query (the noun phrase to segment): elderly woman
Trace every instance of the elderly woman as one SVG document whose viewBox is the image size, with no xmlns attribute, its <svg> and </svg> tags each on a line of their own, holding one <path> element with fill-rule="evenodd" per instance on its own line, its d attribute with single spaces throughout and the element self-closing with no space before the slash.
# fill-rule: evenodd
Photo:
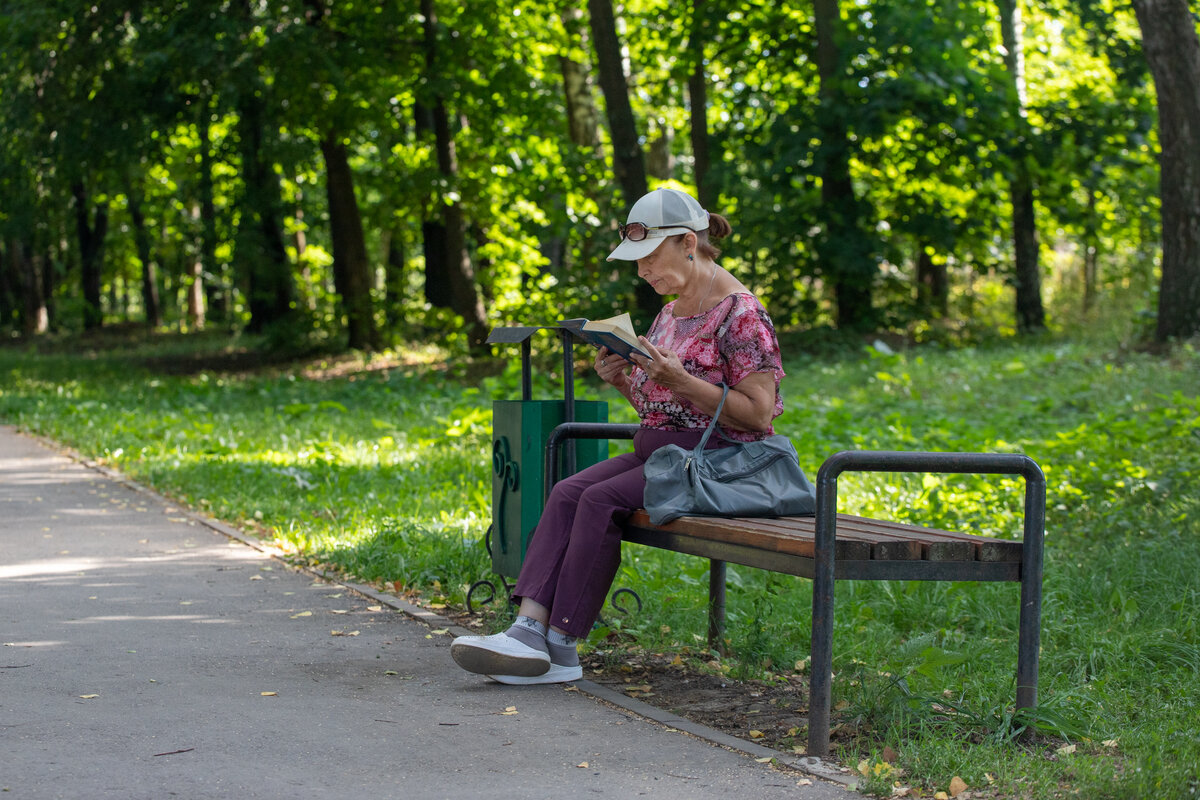
<svg viewBox="0 0 1200 800">
<path fill-rule="evenodd" d="M 459 636 L 451 645 L 451 655 L 462 668 L 508 684 L 559 683 L 583 677 L 575 643 L 588 634 L 601 608 L 620 562 L 621 524 L 644 503 L 643 463 L 655 449 L 671 443 L 690 450 L 698 444 L 723 396 L 722 382 L 731 388 L 718 421 L 725 437 L 751 442 L 773 433 L 772 422 L 783 410 L 778 384 L 784 374 L 773 324 L 754 294 L 716 262 L 720 252 L 711 241 L 728 236 L 732 229 L 725 217 L 707 212 L 686 192 L 661 188 L 637 200 L 620 229 L 621 243 L 607 259 L 636 261 L 639 275 L 661 295 L 673 295 L 639 343 L 650 358 L 633 353 L 631 362 L 600 348 L 593 366 L 603 380 L 618 390 L 636 409 L 642 424 L 634 439 L 634 450 L 589 467 L 555 485 L 531 541 L 512 597 L 520 602 L 517 619 L 507 631 L 489 636 Z M 711 437 L 708 447 L 722 446 L 717 437 Z"/>
</svg>

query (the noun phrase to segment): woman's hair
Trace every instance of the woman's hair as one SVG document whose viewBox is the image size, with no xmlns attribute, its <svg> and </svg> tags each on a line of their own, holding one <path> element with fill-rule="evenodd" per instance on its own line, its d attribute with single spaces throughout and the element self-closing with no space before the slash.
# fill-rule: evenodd
<svg viewBox="0 0 1200 800">
<path fill-rule="evenodd" d="M 711 260 L 715 261 L 722 251 L 709 240 L 724 238 L 730 235 L 732 231 L 732 227 L 726 218 L 718 214 L 709 213 L 709 226 L 707 230 L 696 231 L 697 241 L 697 251 L 703 256 Z M 686 234 L 679 234 L 671 238 L 676 239 L 681 242 Z"/>
</svg>

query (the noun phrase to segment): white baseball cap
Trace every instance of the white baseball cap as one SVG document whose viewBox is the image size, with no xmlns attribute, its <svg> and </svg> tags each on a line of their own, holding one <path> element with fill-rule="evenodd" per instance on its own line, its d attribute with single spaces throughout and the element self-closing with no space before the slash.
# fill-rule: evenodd
<svg viewBox="0 0 1200 800">
<path fill-rule="evenodd" d="M 638 223 L 645 227 L 645 237 L 636 241 L 627 237 L 608 255 L 607 260 L 621 260 L 636 261 L 652 253 L 667 237 L 688 232 L 708 231 L 709 225 L 709 214 L 692 196 L 680 190 L 664 188 L 652 191 L 638 200 L 630 210 L 626 225 Z"/>
</svg>

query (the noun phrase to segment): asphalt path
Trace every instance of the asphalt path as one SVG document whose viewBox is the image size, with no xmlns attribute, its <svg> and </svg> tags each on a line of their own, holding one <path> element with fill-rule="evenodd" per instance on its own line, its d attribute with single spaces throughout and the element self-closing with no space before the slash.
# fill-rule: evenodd
<svg viewBox="0 0 1200 800">
<path fill-rule="evenodd" d="M 820 776 L 838 777 L 814 760 L 766 762 L 770 754 L 607 692 L 585 680 L 570 686 L 508 687 L 461 672 L 449 658 L 449 641 L 459 631 L 439 616 L 363 587 L 293 569 L 240 533 L 189 511 L 110 472 L 94 468 L 47 444 L 0 425 L 0 798 L 545 798 L 567 796 L 677 798 L 848 798 L 861 796 Z"/>
</svg>

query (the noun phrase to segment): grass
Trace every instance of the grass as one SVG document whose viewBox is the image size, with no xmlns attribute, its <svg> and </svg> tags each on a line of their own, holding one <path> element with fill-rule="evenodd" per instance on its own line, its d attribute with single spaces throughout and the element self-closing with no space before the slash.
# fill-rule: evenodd
<svg viewBox="0 0 1200 800">
<path fill-rule="evenodd" d="M 1200 352 L 1187 343 L 1158 354 L 1128 349 L 1113 334 L 953 348 L 932 345 L 898 353 L 867 347 L 807 349 L 803 337 L 787 341 L 786 411 L 776 426 L 791 437 L 811 474 L 827 454 L 850 448 L 1024 452 L 1042 464 L 1049 488 L 1039 708 L 1013 714 L 1017 585 L 900 582 L 838 583 L 834 691 L 842 759 L 853 768 L 863 762 L 867 789 L 887 796 L 897 781 L 929 796 L 956 776 L 984 796 L 1186 798 L 1200 796 L 1200 489 Z M 437 352 L 273 365 L 234 373 L 216 371 L 210 355 L 223 341 L 153 339 L 89 351 L 78 347 L 0 349 L 0 420 L 67 444 L 199 509 L 252 529 L 305 561 L 334 566 L 361 579 L 420 592 L 425 603 L 462 606 L 468 585 L 490 570 L 481 540 L 490 521 L 490 406 L 520 395 L 515 368 L 490 376 L 446 368 Z M 842 478 L 841 510 L 1008 537 L 1021 535 L 1021 481 L 982 476 L 899 477 L 870 475 Z M 806 668 L 810 584 L 783 576 L 730 567 L 729 613 L 731 656 L 716 667 L 734 676 L 771 681 Z M 670 649 L 703 659 L 707 566 L 697 559 L 631 546 L 616 584 L 636 590 L 646 603 L 642 615 L 605 612 L 610 625 L 645 648 Z M 561 390 L 552 353 L 535 372 L 535 397 L 555 396 Z M 1030 725 L 1043 734 L 1030 745 L 1016 736 Z M 581 397 L 609 397 L 583 380 Z M 613 405 L 613 419 L 630 421 L 632 414 Z"/>
</svg>

